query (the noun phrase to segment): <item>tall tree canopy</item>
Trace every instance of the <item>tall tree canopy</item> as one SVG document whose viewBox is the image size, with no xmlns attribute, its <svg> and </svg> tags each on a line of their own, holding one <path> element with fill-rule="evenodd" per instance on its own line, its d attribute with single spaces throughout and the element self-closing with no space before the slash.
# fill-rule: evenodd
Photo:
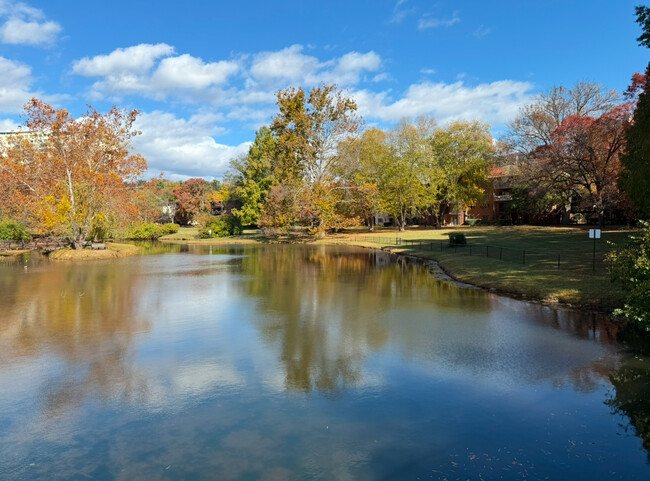
<svg viewBox="0 0 650 481">
<path fill-rule="evenodd" d="M 233 187 L 232 198 L 240 205 L 232 211 L 235 216 L 239 217 L 243 225 L 252 225 L 257 223 L 261 215 L 262 209 L 268 197 L 269 188 L 276 182 L 273 167 L 276 154 L 276 141 L 268 127 L 264 126 L 256 134 L 255 140 L 246 156 L 232 161 L 231 168 L 234 172 L 230 176 Z"/>
<path fill-rule="evenodd" d="M 274 118 L 271 124 L 271 129 L 277 140 L 279 176 L 281 181 L 288 179 L 294 180 L 298 177 L 310 184 L 331 180 L 333 176 L 334 166 L 338 145 L 348 137 L 357 135 L 362 122 L 356 113 L 357 107 L 354 101 L 346 97 L 331 84 L 313 88 L 307 96 L 302 88 L 289 88 L 278 92 L 278 103 L 279 112 Z"/>
<path fill-rule="evenodd" d="M 614 107 L 620 97 L 617 91 L 606 89 L 597 83 L 582 81 L 577 83 L 571 88 L 560 86 L 554 86 L 549 90 L 537 96 L 536 101 L 523 107 L 511 125 L 506 140 L 515 152 L 527 154 L 542 145 L 550 145 L 552 132 L 560 126 L 564 119 L 570 116 L 597 116 Z"/>
<path fill-rule="evenodd" d="M 646 216 L 650 216 L 650 96 L 647 86 L 648 76 L 650 76 L 650 62 L 644 76 L 637 74 L 633 77 L 632 85 L 630 90 L 640 92 L 634 113 L 631 127 L 627 130 L 627 150 L 622 159 L 624 169 L 620 181 L 620 186 L 628 195 L 638 209 Z M 639 5 L 636 9 L 638 23 L 642 26 L 643 34 L 638 38 L 639 44 L 650 48 L 650 8 Z"/>
<path fill-rule="evenodd" d="M 75 248 L 80 248 L 89 236 L 94 223 L 103 222 L 119 213 L 122 218 L 129 203 L 125 182 L 133 181 L 147 168 L 143 156 L 131 154 L 131 139 L 138 134 L 132 127 L 138 112 L 134 110 L 129 112 L 121 111 L 114 107 L 105 115 L 90 108 L 84 116 L 76 120 L 64 109 L 57 110 L 42 101 L 33 98 L 25 106 L 27 128 L 32 134 L 16 136 L 3 151 L 0 160 L 4 201 L 20 217 L 23 213 L 39 232 L 63 235 L 70 239 Z"/>
<path fill-rule="evenodd" d="M 621 171 L 621 156 L 625 147 L 625 135 L 630 123 L 631 105 L 627 102 L 598 117 L 587 117 L 573 116 L 567 117 L 553 133 L 551 145 L 540 148 L 541 157 L 548 167 L 548 172 L 562 184 L 568 184 L 569 188 L 580 188 L 584 200 L 584 209 L 593 211 L 598 214 L 601 224 L 605 213 L 622 204 L 623 200 L 616 183 Z"/>
<path fill-rule="evenodd" d="M 439 224 L 443 209 L 457 208 L 461 210 L 478 204 L 483 200 L 488 181 L 488 175 L 492 162 L 494 148 L 488 125 L 477 122 L 455 122 L 443 129 L 439 129 L 433 134 L 431 142 L 432 153 L 441 176 L 439 180 L 440 188 L 439 199 Z"/>
</svg>

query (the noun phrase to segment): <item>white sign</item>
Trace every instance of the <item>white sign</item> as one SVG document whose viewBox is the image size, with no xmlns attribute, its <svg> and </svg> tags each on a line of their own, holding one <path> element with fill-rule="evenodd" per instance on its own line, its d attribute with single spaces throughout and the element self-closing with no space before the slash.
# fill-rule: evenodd
<svg viewBox="0 0 650 481">
<path fill-rule="evenodd" d="M 601 238 L 601 230 L 599 229 L 590 229 L 589 232 L 589 238 L 592 239 L 592 238 L 599 239 Z"/>
</svg>

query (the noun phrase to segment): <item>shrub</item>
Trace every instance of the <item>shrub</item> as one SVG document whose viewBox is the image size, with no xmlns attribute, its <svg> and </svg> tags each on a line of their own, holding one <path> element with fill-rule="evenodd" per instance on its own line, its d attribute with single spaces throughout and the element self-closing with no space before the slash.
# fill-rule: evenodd
<svg viewBox="0 0 650 481">
<path fill-rule="evenodd" d="M 473 226 L 478 225 L 481 223 L 481 219 L 466 219 L 465 222 L 466 225 Z"/>
<path fill-rule="evenodd" d="M 650 332 L 650 224 L 644 221 L 642 232 L 638 235 L 631 236 L 629 245 L 615 250 L 608 256 L 613 268 L 613 278 L 620 282 L 627 294 L 627 298 L 623 307 L 616 310 L 615 314 L 626 318 L 645 330 Z"/>
<path fill-rule="evenodd" d="M 468 244 L 465 236 L 464 233 L 460 233 L 456 232 L 457 233 L 450 233 L 448 234 L 449 238 L 449 245 L 450 247 L 455 246 L 459 246 Z"/>
<path fill-rule="evenodd" d="M 209 219 L 199 231 L 199 237 L 204 238 L 225 237 L 233 235 L 240 235 L 242 232 L 242 227 L 239 218 L 225 214 L 220 216 Z"/>
<path fill-rule="evenodd" d="M 91 228 L 89 235 L 87 240 L 100 242 L 108 238 L 110 234 L 110 230 L 108 221 L 104 215 L 100 213 L 95 216 L 92 221 Z"/>
<path fill-rule="evenodd" d="M 5 240 L 26 241 L 31 240 L 31 236 L 25 226 L 13 220 L 7 219 L 0 219 L 0 240 Z"/>
<path fill-rule="evenodd" d="M 174 223 L 167 223 L 160 226 L 161 237 L 162 236 L 177 233 L 179 230 L 179 225 Z"/>
</svg>

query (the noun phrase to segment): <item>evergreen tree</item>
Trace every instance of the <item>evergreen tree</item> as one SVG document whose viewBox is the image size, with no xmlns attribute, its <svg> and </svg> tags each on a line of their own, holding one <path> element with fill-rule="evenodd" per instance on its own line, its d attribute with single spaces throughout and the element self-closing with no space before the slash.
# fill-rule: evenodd
<svg viewBox="0 0 650 481">
<path fill-rule="evenodd" d="M 639 96 L 633 118 L 633 124 L 627 131 L 626 139 L 627 143 L 626 154 L 621 158 L 624 169 L 620 179 L 620 186 L 645 216 L 650 216 L 650 98 L 647 86 L 647 80 L 650 73 L 650 65 L 649 63 L 644 80 L 643 90 Z M 637 21 L 643 29 L 643 34 L 637 39 L 640 45 L 650 47 L 650 8 L 639 5 L 636 9 Z"/>
</svg>

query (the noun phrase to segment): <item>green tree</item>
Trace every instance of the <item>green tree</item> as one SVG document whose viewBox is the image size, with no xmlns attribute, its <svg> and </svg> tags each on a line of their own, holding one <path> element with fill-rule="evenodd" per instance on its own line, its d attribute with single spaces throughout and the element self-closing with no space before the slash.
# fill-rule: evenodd
<svg viewBox="0 0 650 481">
<path fill-rule="evenodd" d="M 352 193 L 352 208 L 356 216 L 361 217 L 372 232 L 374 228 L 375 214 L 385 211 L 380 188 L 378 184 L 382 177 L 381 168 L 392 164 L 392 157 L 385 132 L 376 128 L 370 128 L 365 131 L 361 137 L 352 137 L 341 143 L 338 149 L 338 157 L 336 162 L 337 176 L 343 179 L 347 179 L 354 187 Z"/>
<path fill-rule="evenodd" d="M 261 215 L 262 209 L 267 199 L 269 190 L 275 182 L 275 176 L 273 170 L 273 164 L 276 154 L 276 142 L 270 129 L 264 125 L 256 134 L 255 140 L 248 153 L 245 157 L 233 160 L 230 164 L 235 173 L 230 177 L 234 187 L 231 196 L 241 206 L 232 210 L 233 215 L 239 218 L 243 226 L 257 224 Z"/>
<path fill-rule="evenodd" d="M 420 119 L 414 125 L 403 120 L 390 134 L 388 138 L 389 155 L 382 156 L 378 159 L 377 172 L 377 180 L 383 204 L 389 213 L 395 216 L 396 222 L 400 231 L 405 231 L 407 219 L 410 215 L 415 215 L 421 209 L 437 206 L 441 175 L 440 171 L 433 161 L 430 145 L 431 137 L 436 124 L 430 119 Z"/>
<path fill-rule="evenodd" d="M 624 190 L 635 205 L 646 216 L 650 216 L 650 95 L 647 88 L 647 80 L 650 73 L 650 64 L 649 62 L 645 76 L 633 78 L 633 90 L 636 83 L 641 91 L 636 106 L 631 127 L 627 131 L 626 136 L 627 146 L 626 151 L 622 158 L 623 170 L 619 183 L 622 190 Z M 643 34 L 638 38 L 639 44 L 650 48 L 650 7 L 636 6 L 637 22 L 643 27 Z"/>
<path fill-rule="evenodd" d="M 650 48 L 650 8 L 646 6 L 638 6 L 634 8 L 637 18 L 637 23 L 641 26 L 642 30 L 642 34 L 637 38 L 639 45 L 644 46 Z"/>
<path fill-rule="evenodd" d="M 444 208 L 455 208 L 463 210 L 482 201 L 488 181 L 488 174 L 492 162 L 493 150 L 492 138 L 487 125 L 479 122 L 454 122 L 447 127 L 434 132 L 431 143 L 433 156 L 441 174 L 438 216 L 439 224 Z"/>
</svg>

